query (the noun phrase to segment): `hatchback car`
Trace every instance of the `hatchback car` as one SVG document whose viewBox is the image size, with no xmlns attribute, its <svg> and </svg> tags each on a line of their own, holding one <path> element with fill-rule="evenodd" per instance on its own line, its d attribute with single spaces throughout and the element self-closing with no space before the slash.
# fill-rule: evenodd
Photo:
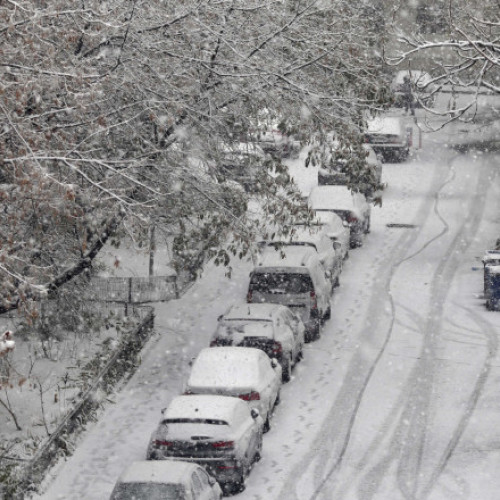
<svg viewBox="0 0 500 500">
<path fill-rule="evenodd" d="M 306 246 L 290 246 L 281 251 L 265 252 L 251 273 L 247 299 L 248 303 L 272 303 L 285 305 L 299 314 L 306 328 L 306 342 L 319 338 L 321 324 L 331 316 L 330 296 L 332 287 L 329 274 L 324 269 L 315 250 Z"/>
<path fill-rule="evenodd" d="M 257 409 L 264 421 L 264 433 L 270 429 L 270 420 L 274 407 L 279 401 L 282 378 L 282 369 L 276 359 L 270 359 L 262 350 L 248 347 L 227 346 L 223 347 L 209 347 L 202 349 L 192 364 L 191 371 L 184 389 L 184 394 L 217 394 L 237 397 L 248 402 L 251 407 Z"/>
<path fill-rule="evenodd" d="M 222 498 L 222 491 L 218 483 L 198 464 L 179 461 L 138 461 L 131 464 L 120 476 L 112 492 L 110 500 L 218 500 Z"/>
<path fill-rule="evenodd" d="M 369 232 L 370 228 L 371 207 L 363 194 L 352 192 L 347 186 L 331 185 L 326 186 L 316 186 L 312 188 L 309 197 L 309 207 L 317 213 L 322 212 L 332 212 L 336 214 L 349 224 L 350 230 L 350 247 L 355 248 L 362 245 L 365 234 Z"/>
<path fill-rule="evenodd" d="M 333 242 L 337 242 L 340 247 L 340 252 L 344 260 L 349 257 L 350 239 L 350 228 L 348 223 L 340 218 L 336 213 L 320 211 L 321 212 L 316 212 L 312 224 L 320 227 Z"/>
<path fill-rule="evenodd" d="M 185 395 L 175 397 L 163 412 L 163 416 L 148 445 L 147 458 L 151 460 L 176 459 L 195 462 L 204 467 L 219 483 L 225 491 L 236 491 L 241 490 L 254 462 L 260 460 L 262 449 L 263 421 L 256 409 L 250 409 L 249 404 L 236 397 L 210 395 Z"/>
<path fill-rule="evenodd" d="M 399 117 L 385 116 L 378 116 L 367 121 L 367 129 L 365 133 L 365 140 L 384 161 L 404 161 L 408 158 L 410 149 L 410 135 L 404 128 Z"/>
<path fill-rule="evenodd" d="M 339 244 L 334 243 L 327 234 L 323 231 L 321 227 L 312 225 L 307 226 L 303 225 L 293 225 L 288 237 L 282 237 L 278 239 L 266 242 L 261 247 L 261 253 L 268 252 L 276 252 L 284 248 L 295 246 L 312 248 L 317 254 L 325 270 L 329 273 L 329 277 L 332 287 L 338 286 L 343 264 L 343 260 Z"/>
<path fill-rule="evenodd" d="M 302 358 L 305 339 L 305 327 L 301 319 L 297 316 L 287 307 L 282 305 L 262 303 L 252 304 L 234 304 L 219 318 L 217 328 L 209 345 L 214 346 L 220 346 L 231 345 L 260 348 L 271 358 L 276 358 L 282 366 L 282 380 L 287 383 L 290 379 L 292 367 Z"/>
</svg>

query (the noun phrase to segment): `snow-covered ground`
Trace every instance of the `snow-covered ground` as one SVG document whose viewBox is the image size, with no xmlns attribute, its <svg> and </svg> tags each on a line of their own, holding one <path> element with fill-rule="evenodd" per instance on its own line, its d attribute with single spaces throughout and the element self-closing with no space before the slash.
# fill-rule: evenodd
<svg viewBox="0 0 500 500">
<path fill-rule="evenodd" d="M 295 369 L 292 381 L 282 388 L 281 404 L 277 407 L 270 432 L 265 435 L 262 461 L 256 464 L 239 499 L 446 500 L 494 500 L 499 498 L 500 484 L 500 356 L 498 349 L 500 313 L 487 312 L 481 295 L 483 287 L 480 257 L 495 241 L 500 232 L 498 155 L 476 152 L 458 153 L 445 144 L 453 138 L 448 134 L 423 135 L 423 148 L 404 164 L 384 164 L 383 181 L 388 184 L 381 206 L 372 210 L 372 230 L 362 248 L 351 251 L 332 301 L 332 318 L 324 326 L 321 339 L 306 346 L 304 359 Z M 73 456 L 52 470 L 37 500 L 106 500 L 120 472 L 132 461 L 144 458 L 149 437 L 159 421 L 160 411 L 181 390 L 189 369 L 189 360 L 207 345 L 219 315 L 234 301 L 244 301 L 251 264 L 242 262 L 228 280 L 222 268 L 208 267 L 201 280 L 178 300 L 156 305 L 156 334 L 144 351 L 140 368 L 96 423 L 90 426 Z M 316 170 L 302 168 L 300 158 L 289 166 L 305 193 L 315 182 Z"/>
</svg>

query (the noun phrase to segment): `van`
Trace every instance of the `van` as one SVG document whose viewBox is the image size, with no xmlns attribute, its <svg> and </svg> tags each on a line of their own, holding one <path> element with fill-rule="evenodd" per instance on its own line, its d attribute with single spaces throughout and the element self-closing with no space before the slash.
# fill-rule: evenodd
<svg viewBox="0 0 500 500">
<path fill-rule="evenodd" d="M 377 116 L 367 122 L 367 129 L 365 135 L 365 142 L 371 146 L 378 156 L 379 154 L 384 161 L 404 161 L 408 158 L 411 144 L 409 132 L 403 128 L 401 121 L 398 117 L 382 116 Z"/>
<path fill-rule="evenodd" d="M 257 265 L 251 273 L 247 302 L 266 302 L 286 305 L 301 318 L 306 328 L 306 341 L 316 340 L 320 335 L 320 327 L 323 321 L 331 317 L 330 295 L 331 291 L 330 275 L 323 267 L 316 251 L 312 248 L 305 246 L 287 246 L 272 252 L 267 251 L 262 254 Z"/>
</svg>

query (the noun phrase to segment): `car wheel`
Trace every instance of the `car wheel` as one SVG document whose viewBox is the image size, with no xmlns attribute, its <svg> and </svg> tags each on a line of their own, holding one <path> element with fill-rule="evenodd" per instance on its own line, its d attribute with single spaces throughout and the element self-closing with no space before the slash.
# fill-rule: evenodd
<svg viewBox="0 0 500 500">
<path fill-rule="evenodd" d="M 328 306 L 328 307 L 324 315 L 323 316 L 323 321 L 325 321 L 331 318 L 331 306 Z"/>
<path fill-rule="evenodd" d="M 309 342 L 317 340 L 320 338 L 320 320 L 316 321 L 313 327 L 308 333 L 308 334 L 307 338 Z"/>
<path fill-rule="evenodd" d="M 269 416 L 269 413 L 268 416 L 267 416 L 263 426 L 263 432 L 265 433 L 269 432 L 269 431 L 271 428 Z"/>
<path fill-rule="evenodd" d="M 255 463 L 260 461 L 262 457 L 262 454 L 263 438 L 261 433 L 259 440 L 257 448 L 253 458 L 253 462 Z"/>
<path fill-rule="evenodd" d="M 278 406 L 280 404 L 281 400 L 280 391 L 278 391 L 274 404 L 274 407 Z"/>
<path fill-rule="evenodd" d="M 291 378 L 292 362 L 291 358 L 288 358 L 282 365 L 282 382 L 285 383 L 289 382 Z"/>
</svg>

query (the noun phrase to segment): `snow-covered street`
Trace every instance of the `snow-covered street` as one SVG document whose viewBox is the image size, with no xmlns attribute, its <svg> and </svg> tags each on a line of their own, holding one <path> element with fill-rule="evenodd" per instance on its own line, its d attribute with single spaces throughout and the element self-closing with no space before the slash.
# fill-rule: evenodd
<svg viewBox="0 0 500 500">
<path fill-rule="evenodd" d="M 265 435 L 262 461 L 256 464 L 239 499 L 444 500 L 496 500 L 500 489 L 500 428 L 498 424 L 500 401 L 500 355 L 498 351 L 500 313 L 488 312 L 484 306 L 481 256 L 500 234 L 498 155 L 473 151 L 461 153 L 445 146 L 445 134 L 424 135 L 423 148 L 403 164 L 384 164 L 383 179 L 388 185 L 384 193 L 383 206 L 372 209 L 372 228 L 362 248 L 351 251 L 332 301 L 332 318 L 325 324 L 320 340 L 306 345 L 304 360 L 294 370 L 292 381 L 283 387 L 270 432 Z M 45 482 L 39 500 L 107 500 L 119 473 L 132 461 L 144 459 L 149 436 L 158 423 L 160 411 L 180 391 L 189 369 L 189 360 L 207 345 L 219 315 L 234 301 L 244 301 L 251 264 L 242 262 L 227 279 L 222 268 L 208 268 L 201 279 L 181 299 L 157 305 L 155 335 L 144 351 L 140 367 L 95 425 L 89 426 L 73 456 L 55 468 Z M 315 171 L 292 166 L 292 173 L 304 187 L 314 182 Z"/>
</svg>

